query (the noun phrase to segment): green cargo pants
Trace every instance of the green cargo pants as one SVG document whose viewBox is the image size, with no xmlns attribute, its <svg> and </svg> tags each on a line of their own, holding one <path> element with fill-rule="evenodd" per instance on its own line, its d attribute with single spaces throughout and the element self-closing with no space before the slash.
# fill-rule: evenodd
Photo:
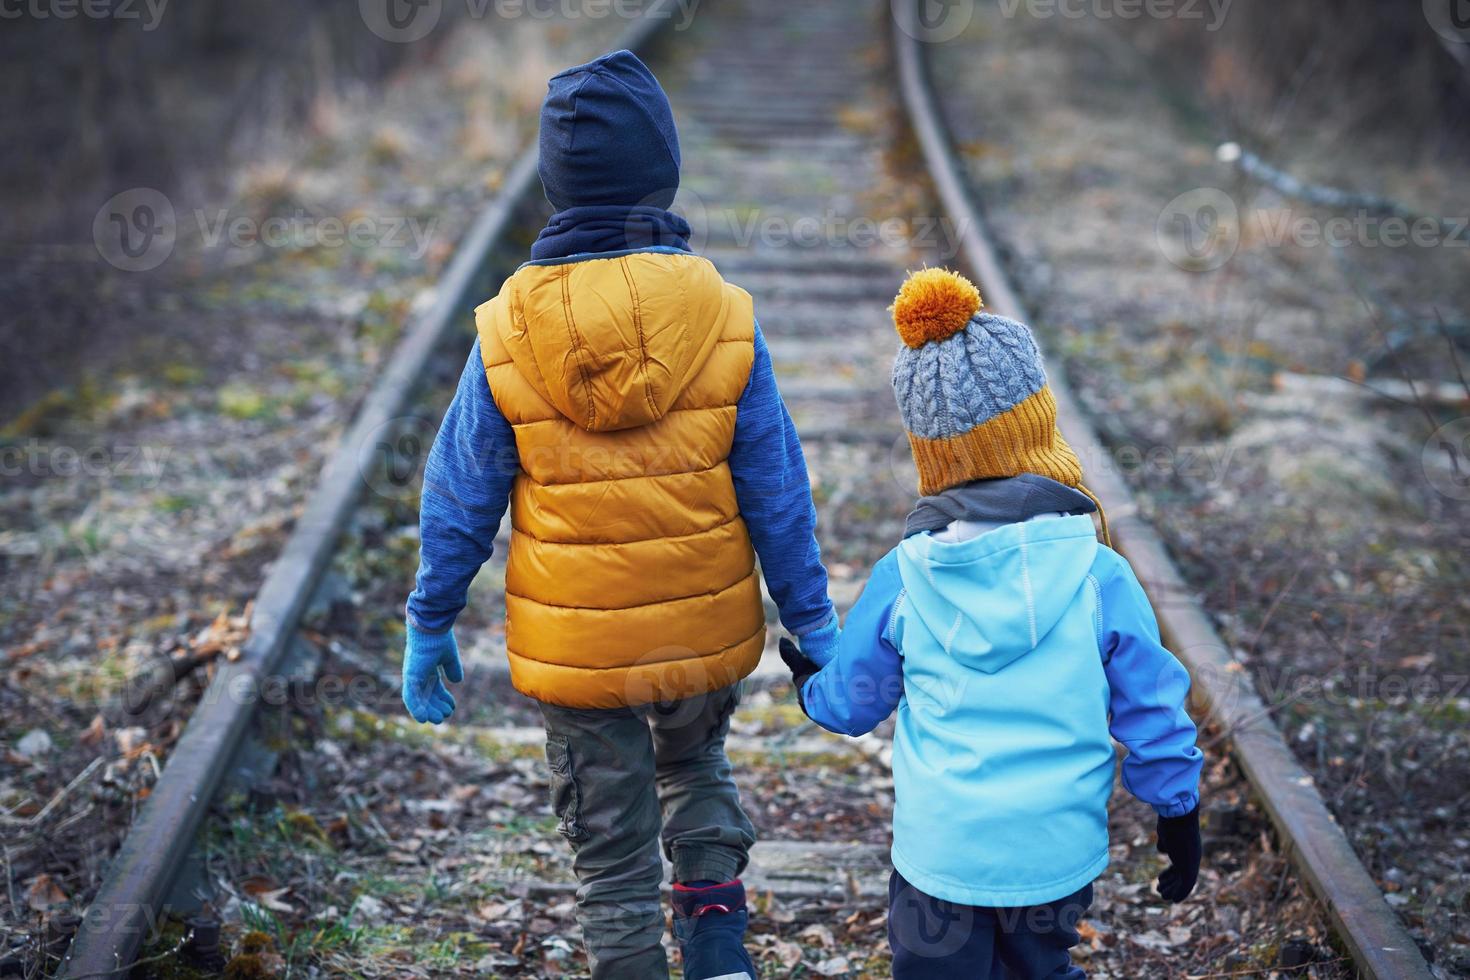
<svg viewBox="0 0 1470 980">
<path fill-rule="evenodd" d="M 739 877 L 754 839 L 754 828 L 742 809 L 723 745 L 739 694 L 739 684 L 672 704 L 610 709 L 572 709 L 540 703 L 547 734 L 546 754 L 552 777 L 552 801 L 560 833 L 571 842 L 578 881 L 577 912 L 594 980 L 650 980 L 667 976 L 667 962 L 661 942 L 665 921 L 659 896 L 663 873 L 659 844 L 672 864 L 674 881 L 728 881 Z"/>
</svg>

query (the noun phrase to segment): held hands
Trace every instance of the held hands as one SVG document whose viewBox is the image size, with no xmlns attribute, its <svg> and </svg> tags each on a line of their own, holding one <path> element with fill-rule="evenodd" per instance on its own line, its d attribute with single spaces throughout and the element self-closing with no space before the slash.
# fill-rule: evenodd
<svg viewBox="0 0 1470 980">
<path fill-rule="evenodd" d="M 1179 902 L 1189 895 L 1197 883 L 1202 849 L 1198 805 L 1189 812 L 1177 817 L 1160 817 L 1157 824 L 1158 850 L 1169 857 L 1171 864 L 1161 873 L 1157 886 L 1159 895 L 1171 903 Z"/>
<path fill-rule="evenodd" d="M 778 645 L 780 655 L 792 673 L 798 701 L 805 712 L 803 689 L 807 681 L 835 656 L 840 636 L 840 631 L 837 618 L 834 614 L 825 625 L 800 637 L 800 647 L 789 638 L 782 638 Z"/>
<path fill-rule="evenodd" d="M 821 669 L 811 660 L 805 656 L 791 639 L 782 636 L 779 642 L 778 647 L 781 657 L 791 672 L 799 706 L 806 712 L 803 693 L 803 689 L 807 681 Z"/>
<path fill-rule="evenodd" d="M 802 653 L 795 642 L 788 638 L 782 637 L 778 646 L 781 657 L 793 675 L 793 682 L 799 691 L 806 681 L 820 670 L 818 665 Z"/>
<path fill-rule="evenodd" d="M 407 629 L 406 649 L 402 669 L 402 699 L 412 718 L 421 723 L 441 724 L 451 715 L 455 707 L 455 700 L 443 682 L 460 683 L 463 679 L 463 670 L 452 630 L 442 634 L 427 633 L 410 625 Z"/>
</svg>

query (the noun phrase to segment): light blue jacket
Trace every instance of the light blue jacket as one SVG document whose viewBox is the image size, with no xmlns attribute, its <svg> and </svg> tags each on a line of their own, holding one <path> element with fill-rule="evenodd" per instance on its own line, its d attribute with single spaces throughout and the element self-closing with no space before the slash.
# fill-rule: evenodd
<svg viewBox="0 0 1470 980">
<path fill-rule="evenodd" d="M 1107 807 L 1117 760 L 1112 738 L 1124 744 L 1123 785 L 1163 816 L 1181 815 L 1196 807 L 1202 756 L 1185 706 L 1190 682 L 1184 667 L 1162 646 L 1151 606 L 1125 559 L 1096 541 L 1090 516 L 1075 514 L 1004 524 L 964 540 L 942 541 L 929 532 L 913 534 L 877 563 L 861 597 L 849 614 L 836 656 L 804 685 L 801 698 L 810 717 L 831 731 L 852 735 L 868 732 L 898 708 L 893 755 L 895 802 L 892 857 L 896 870 L 923 892 L 958 904 L 991 907 L 1027 906 L 1064 898 L 1098 876 L 1108 863 Z"/>
</svg>

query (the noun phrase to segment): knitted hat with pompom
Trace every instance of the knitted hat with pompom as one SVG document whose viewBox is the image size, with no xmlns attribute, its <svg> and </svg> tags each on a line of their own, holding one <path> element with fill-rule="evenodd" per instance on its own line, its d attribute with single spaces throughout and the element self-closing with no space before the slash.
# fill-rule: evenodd
<svg viewBox="0 0 1470 980">
<path fill-rule="evenodd" d="M 895 325 L 903 342 L 893 368 L 893 387 L 918 469 L 921 493 L 927 496 L 970 481 L 1034 473 L 1083 490 L 1081 464 L 1056 427 L 1056 405 L 1033 336 L 1025 324 L 983 312 L 980 293 L 968 279 L 947 270 L 932 267 L 909 275 L 891 307 Z"/>
</svg>

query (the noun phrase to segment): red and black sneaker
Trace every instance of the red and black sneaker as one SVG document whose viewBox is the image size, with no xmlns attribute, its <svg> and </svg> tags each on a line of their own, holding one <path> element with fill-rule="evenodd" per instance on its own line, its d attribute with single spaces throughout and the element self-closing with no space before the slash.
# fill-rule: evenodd
<svg viewBox="0 0 1470 980">
<path fill-rule="evenodd" d="M 756 980 L 758 973 L 743 943 L 748 917 L 743 884 L 738 880 L 698 888 L 676 883 L 673 887 L 674 935 L 682 948 L 684 980 Z"/>
</svg>

